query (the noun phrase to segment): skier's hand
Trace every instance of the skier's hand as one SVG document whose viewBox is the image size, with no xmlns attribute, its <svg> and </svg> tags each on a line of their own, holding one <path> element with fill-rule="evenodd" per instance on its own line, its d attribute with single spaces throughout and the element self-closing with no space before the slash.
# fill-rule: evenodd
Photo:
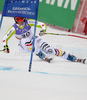
<svg viewBox="0 0 87 100">
<path fill-rule="evenodd" d="M 9 53 L 9 49 L 8 45 L 5 45 L 3 50 L 5 53 Z"/>
<path fill-rule="evenodd" d="M 39 34 L 41 36 L 43 36 L 45 34 L 46 30 L 41 30 Z"/>
</svg>

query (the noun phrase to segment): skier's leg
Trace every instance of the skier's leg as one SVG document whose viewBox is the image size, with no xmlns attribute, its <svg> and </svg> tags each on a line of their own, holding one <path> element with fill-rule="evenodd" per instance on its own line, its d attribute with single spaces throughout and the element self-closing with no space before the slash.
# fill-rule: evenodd
<svg viewBox="0 0 87 100">
<path fill-rule="evenodd" d="M 47 43 L 44 41 L 39 37 L 37 37 L 37 39 L 38 41 L 39 39 L 39 43 L 37 40 L 37 45 L 38 44 L 42 51 L 46 53 L 47 54 L 55 55 L 59 57 L 63 58 L 67 60 L 74 61 L 76 61 L 76 56 L 71 55 L 64 51 L 57 49 L 56 49 L 52 47 Z"/>
</svg>

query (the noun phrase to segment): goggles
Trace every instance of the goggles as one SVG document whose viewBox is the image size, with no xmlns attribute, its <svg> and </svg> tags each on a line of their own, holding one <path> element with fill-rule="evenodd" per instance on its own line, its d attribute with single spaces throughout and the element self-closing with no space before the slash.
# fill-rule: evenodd
<svg viewBox="0 0 87 100">
<path fill-rule="evenodd" d="M 26 19 L 22 17 L 16 17 L 15 19 L 17 22 L 24 21 Z"/>
</svg>

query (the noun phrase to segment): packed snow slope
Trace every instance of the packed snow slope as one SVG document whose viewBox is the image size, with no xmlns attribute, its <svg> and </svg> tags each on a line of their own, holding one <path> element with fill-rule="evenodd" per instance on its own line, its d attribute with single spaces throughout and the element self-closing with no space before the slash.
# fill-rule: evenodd
<svg viewBox="0 0 87 100">
<path fill-rule="evenodd" d="M 5 52 L 0 52 L 0 100 L 87 100 L 87 63 L 85 64 L 67 61 L 67 60 L 57 57 L 49 55 L 46 56 L 51 57 L 53 58 L 53 61 L 50 63 L 45 62 L 40 59 L 35 55 L 33 55 L 33 60 L 32 65 L 31 72 L 28 72 L 29 67 L 30 57 L 31 54 L 26 54 L 22 53 L 19 51 L 17 39 L 16 39 L 14 35 L 9 41 L 8 44 L 10 49 L 10 53 L 9 54 L 3 53 Z M 87 39 L 85 39 L 74 37 L 69 36 L 51 35 L 45 35 L 41 37 L 44 40 L 53 47 L 56 48 L 63 50 L 71 54 L 75 55 L 80 58 L 87 58 Z M 2 25 L 0 32 L 0 47 L 1 51 L 3 49 L 3 45 L 2 40 L 8 29 L 14 24 L 14 18 L 4 17 Z M 73 33 L 68 33 L 64 31 L 61 31 L 47 27 L 47 32 L 50 32 L 62 34 L 71 34 Z M 37 37 L 40 30 L 41 29 L 37 28 L 36 33 Z M 32 26 L 32 32 L 34 28 Z"/>
</svg>

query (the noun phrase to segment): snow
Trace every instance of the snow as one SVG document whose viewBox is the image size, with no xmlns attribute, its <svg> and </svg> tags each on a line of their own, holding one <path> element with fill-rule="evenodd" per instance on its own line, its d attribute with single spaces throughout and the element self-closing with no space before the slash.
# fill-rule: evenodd
<svg viewBox="0 0 87 100">
<path fill-rule="evenodd" d="M 9 43 L 10 53 L 8 54 L 1 52 L 0 53 L 0 96 L 0 100 L 87 100 L 87 63 L 85 64 L 67 61 L 67 60 L 56 57 L 49 55 L 47 56 L 53 58 L 53 61 L 50 63 L 45 62 L 40 59 L 35 55 L 33 56 L 33 60 L 32 65 L 31 72 L 28 72 L 30 59 L 30 54 L 24 54 L 19 51 L 17 44 L 17 39 L 13 36 L 9 41 Z M 52 46 L 59 49 L 63 50 L 71 54 L 73 54 L 80 58 L 87 58 L 87 40 L 85 39 L 75 37 L 65 36 L 47 35 L 42 36 L 42 40 L 43 39 Z M 0 32 L 0 48 L 2 51 L 3 47 L 2 40 L 8 29 L 14 22 L 13 18 L 4 17 L 2 25 Z M 68 33 L 64 31 L 60 31 L 49 27 L 47 28 L 47 32 L 50 32 L 64 34 L 71 34 L 73 33 Z M 41 29 L 37 28 L 37 33 L 35 34 L 39 35 L 38 34 L 40 30 Z M 7 67 L 8 69 L 9 70 L 5 70 Z M 10 68 L 13 68 L 11 71 Z M 5 69 L 3 70 L 2 70 L 3 68 Z M 33 32 L 33 27 L 32 30 Z"/>
</svg>

